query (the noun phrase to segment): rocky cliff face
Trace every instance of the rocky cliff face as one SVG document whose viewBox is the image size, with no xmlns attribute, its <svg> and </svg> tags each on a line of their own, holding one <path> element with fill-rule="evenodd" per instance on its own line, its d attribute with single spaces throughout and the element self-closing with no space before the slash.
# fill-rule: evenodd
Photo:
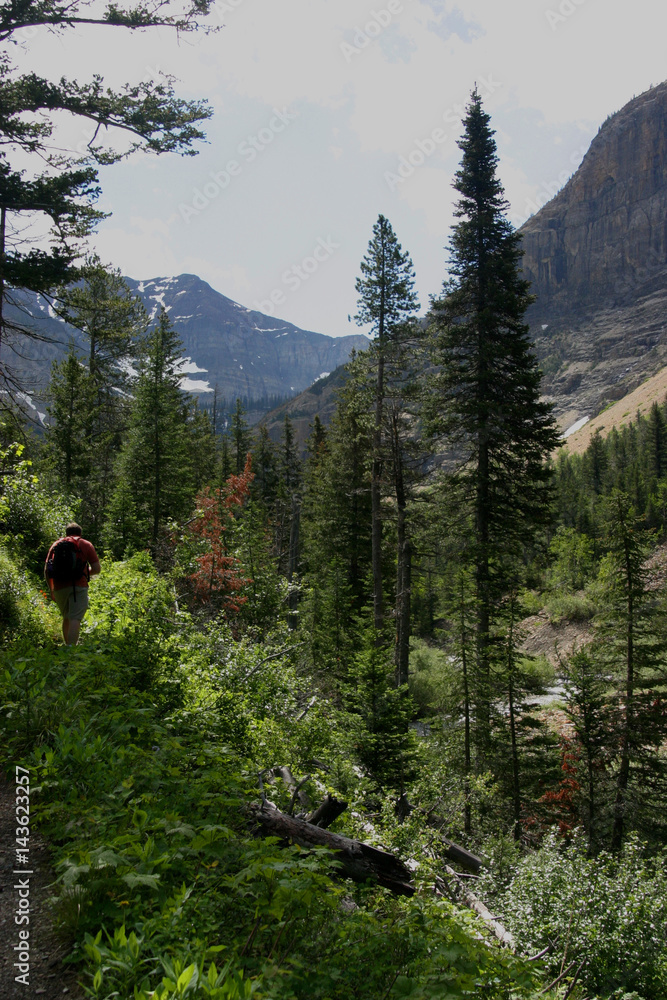
<svg viewBox="0 0 667 1000">
<path fill-rule="evenodd" d="M 603 124 L 577 172 L 557 196 L 523 225 L 524 270 L 538 299 L 527 314 L 545 376 L 545 387 L 563 423 L 596 413 L 608 400 L 619 398 L 667 362 L 667 190 L 667 82 L 632 100 Z"/>
</svg>

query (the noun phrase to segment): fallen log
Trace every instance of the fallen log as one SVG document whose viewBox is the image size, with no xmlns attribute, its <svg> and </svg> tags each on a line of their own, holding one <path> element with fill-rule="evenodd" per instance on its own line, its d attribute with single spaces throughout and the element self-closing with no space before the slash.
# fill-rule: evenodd
<svg viewBox="0 0 667 1000">
<path fill-rule="evenodd" d="M 348 803 L 337 799 L 328 792 L 321 803 L 316 810 L 306 817 L 306 821 L 315 826 L 326 829 L 347 809 Z"/>
<path fill-rule="evenodd" d="M 458 864 L 462 867 L 476 874 L 480 871 L 484 864 L 483 860 L 441 834 L 437 834 L 437 838 L 444 848 L 443 852 L 448 859 Z M 409 816 L 415 808 L 409 801 L 404 792 L 395 804 L 394 811 L 401 824 Z M 428 822 L 433 825 L 430 821 L 431 817 L 441 800 L 440 798 L 433 808 L 425 813 Z M 421 808 L 419 812 L 425 812 Z"/>
<path fill-rule="evenodd" d="M 455 880 L 456 889 L 455 898 L 477 914 L 502 944 L 514 949 L 515 945 L 513 936 L 476 896 L 461 884 L 460 878 L 452 868 L 445 866 L 445 872 Z"/>
<path fill-rule="evenodd" d="M 481 858 L 473 854 L 469 851 L 453 842 L 443 835 L 439 835 L 438 839 L 443 846 L 444 850 L 443 853 L 452 861 L 458 864 L 462 867 L 476 874 L 480 871 L 484 863 Z"/>
<path fill-rule="evenodd" d="M 312 808 L 312 804 L 308 795 L 302 787 L 310 777 L 310 775 L 298 782 L 298 784 L 289 767 L 283 765 L 274 767 L 273 772 L 274 776 L 281 778 L 286 786 L 292 794 L 292 800 L 289 811 L 291 813 L 297 798 L 304 810 L 310 811 Z"/>
<path fill-rule="evenodd" d="M 260 805 L 250 805 L 249 809 L 262 835 L 273 836 L 296 843 L 305 848 L 328 847 L 340 864 L 340 874 L 357 882 L 364 883 L 369 880 L 375 881 L 395 894 L 407 896 L 414 896 L 415 888 L 411 881 L 411 873 L 402 862 L 393 855 L 374 847 L 329 831 L 306 821 L 286 815 L 267 802 Z"/>
</svg>

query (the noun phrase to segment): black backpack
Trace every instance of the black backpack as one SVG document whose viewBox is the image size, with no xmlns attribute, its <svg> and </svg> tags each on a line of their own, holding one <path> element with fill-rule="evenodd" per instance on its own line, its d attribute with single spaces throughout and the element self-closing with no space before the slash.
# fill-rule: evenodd
<svg viewBox="0 0 667 1000">
<path fill-rule="evenodd" d="M 68 538 L 63 538 L 54 545 L 47 563 L 47 576 L 57 584 L 71 584 L 74 592 L 76 581 L 86 574 L 87 568 L 87 562 L 81 558 L 76 542 Z"/>
</svg>

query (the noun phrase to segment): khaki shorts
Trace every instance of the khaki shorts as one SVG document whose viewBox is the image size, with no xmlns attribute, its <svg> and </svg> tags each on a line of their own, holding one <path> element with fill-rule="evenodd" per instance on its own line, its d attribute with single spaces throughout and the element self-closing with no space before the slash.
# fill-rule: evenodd
<svg viewBox="0 0 667 1000">
<path fill-rule="evenodd" d="M 53 599 L 57 605 L 64 619 L 81 621 L 87 611 L 89 602 L 88 595 L 88 587 L 69 587 L 56 590 L 53 591 Z"/>
</svg>

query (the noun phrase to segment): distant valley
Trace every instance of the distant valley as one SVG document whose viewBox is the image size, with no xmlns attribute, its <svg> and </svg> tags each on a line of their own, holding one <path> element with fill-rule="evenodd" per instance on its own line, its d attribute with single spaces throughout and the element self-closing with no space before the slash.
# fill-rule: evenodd
<svg viewBox="0 0 667 1000">
<path fill-rule="evenodd" d="M 544 376 L 544 394 L 551 400 L 563 430 L 598 414 L 606 405 L 625 396 L 667 363 L 667 82 L 633 99 L 604 122 L 578 169 L 562 190 L 522 226 L 525 274 L 537 299 L 526 314 Z M 343 377 L 337 369 L 347 361 L 353 349 L 365 349 L 369 340 L 360 334 L 334 338 L 313 332 L 242 306 L 218 292 L 194 274 L 129 282 L 153 318 L 164 306 L 183 341 L 183 388 L 207 400 L 217 386 L 218 398 L 232 404 L 236 397 L 257 401 L 253 422 L 279 400 L 287 400 L 266 418 L 274 437 L 286 411 L 292 415 L 300 441 L 304 439 L 316 413 L 327 423 L 335 407 L 335 389 Z M 57 319 L 47 303 L 35 296 L 23 295 L 14 317 L 57 343 L 33 341 L 20 346 L 14 364 L 39 387 L 47 385 L 52 359 L 62 355 L 70 342 L 81 343 L 80 334 Z"/>
<path fill-rule="evenodd" d="M 260 402 L 282 397 L 294 395 L 346 362 L 353 350 L 365 349 L 369 340 L 360 334 L 336 338 L 301 329 L 292 324 L 247 308 L 219 293 L 197 276 L 185 274 L 179 276 L 141 281 L 127 279 L 130 287 L 142 300 L 153 320 L 164 306 L 183 343 L 183 388 L 206 399 L 217 389 L 219 398 L 232 401 L 239 397 Z M 18 299 L 18 306 L 7 308 L 13 319 L 48 339 L 39 341 L 22 338 L 13 362 L 28 384 L 38 391 L 47 385 L 52 361 L 64 354 L 70 343 L 82 345 L 82 334 L 59 319 L 44 299 L 24 292 Z"/>
</svg>

